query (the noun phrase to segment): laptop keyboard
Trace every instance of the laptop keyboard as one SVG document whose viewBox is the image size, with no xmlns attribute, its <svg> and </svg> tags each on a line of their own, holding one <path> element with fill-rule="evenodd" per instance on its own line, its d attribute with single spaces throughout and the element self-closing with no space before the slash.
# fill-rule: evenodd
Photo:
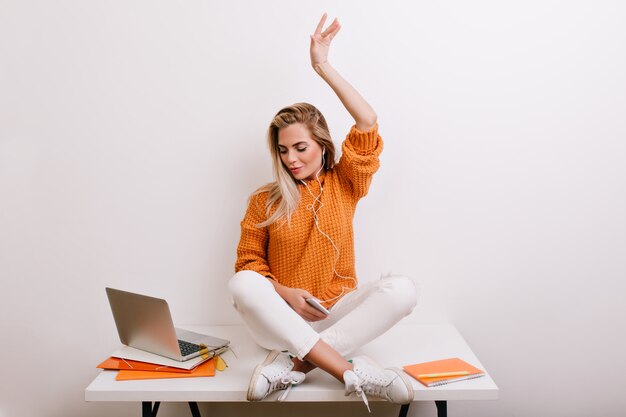
<svg viewBox="0 0 626 417">
<path fill-rule="evenodd" d="M 190 354 L 197 352 L 201 350 L 201 346 L 188 342 L 180 340 L 178 340 L 179 345 L 182 356 L 184 357 Z"/>
</svg>

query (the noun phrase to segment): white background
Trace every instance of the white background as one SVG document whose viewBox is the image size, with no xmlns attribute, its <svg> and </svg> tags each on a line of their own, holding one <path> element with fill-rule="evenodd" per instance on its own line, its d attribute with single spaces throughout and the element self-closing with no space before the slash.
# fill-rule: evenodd
<svg viewBox="0 0 626 417">
<path fill-rule="evenodd" d="M 338 145 L 353 122 L 334 95 L 308 65 L 308 37 L 324 10 L 344 24 L 331 49 L 331 62 L 369 101 L 377 111 L 386 149 L 369 195 L 360 204 L 355 221 L 358 274 L 365 281 L 390 271 L 415 276 L 422 285 L 421 303 L 407 321 L 455 323 L 502 391 L 499 401 L 450 403 L 450 416 L 624 416 L 626 247 L 626 6 L 620 1 L 380 1 L 304 2 L 278 1 L 67 1 L 1 0 L 0 7 L 0 301 L 2 376 L 0 417 L 139 415 L 139 404 L 84 403 L 83 390 L 98 372 L 94 367 L 119 345 L 104 289 L 105 285 L 168 298 L 176 323 L 239 323 L 225 290 L 233 269 L 239 226 L 249 193 L 272 178 L 264 131 L 276 110 L 300 100 L 316 104 L 325 114 Z M 365 411 L 361 403 L 334 405 L 241 404 L 234 408 L 218 405 L 210 415 L 334 415 Z M 160 416 L 187 415 L 185 405 L 163 404 Z M 435 415 L 434 404 L 413 405 L 410 415 Z M 373 415 L 395 415 L 398 408 L 377 402 Z"/>
</svg>

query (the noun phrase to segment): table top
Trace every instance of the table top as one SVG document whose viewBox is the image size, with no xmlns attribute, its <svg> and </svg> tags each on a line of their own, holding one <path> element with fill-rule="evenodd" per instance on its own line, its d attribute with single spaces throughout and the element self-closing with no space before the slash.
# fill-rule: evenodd
<svg viewBox="0 0 626 417">
<path fill-rule="evenodd" d="M 267 351 L 255 344 L 244 326 L 185 326 L 186 329 L 230 340 L 236 356 L 230 351 L 222 355 L 228 366 L 225 371 L 216 373 L 216 377 L 188 378 L 130 381 L 115 381 L 116 371 L 101 371 L 85 390 L 85 401 L 162 401 L 237 402 L 246 401 L 247 388 L 253 369 L 267 356 Z M 449 324 L 399 324 L 377 339 L 358 350 L 353 356 L 365 353 L 383 367 L 400 367 L 411 364 L 454 357 L 460 358 L 485 371 L 486 375 L 480 378 L 427 388 L 411 377 L 416 401 L 425 400 L 493 400 L 498 398 L 498 387 L 454 326 Z M 356 395 L 345 397 L 343 384 L 321 370 L 317 369 L 308 374 L 304 383 L 293 388 L 285 401 L 292 402 L 341 401 L 361 401 Z"/>
</svg>

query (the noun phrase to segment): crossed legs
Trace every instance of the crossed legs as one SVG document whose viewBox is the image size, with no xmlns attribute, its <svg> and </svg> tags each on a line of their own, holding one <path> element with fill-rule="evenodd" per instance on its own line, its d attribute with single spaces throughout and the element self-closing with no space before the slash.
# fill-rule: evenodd
<svg viewBox="0 0 626 417">
<path fill-rule="evenodd" d="M 331 309 L 331 313 L 326 319 L 312 323 L 307 322 L 294 311 L 276 292 L 272 284 L 264 277 L 253 271 L 240 271 L 230 280 L 229 287 L 235 307 L 241 315 L 255 341 L 260 345 L 268 349 L 286 350 L 296 357 L 294 361 L 294 370 L 306 373 L 318 366 L 342 382 L 344 371 L 352 369 L 352 364 L 345 359 L 347 355 L 387 331 L 403 317 L 411 313 L 417 301 L 417 293 L 415 284 L 411 279 L 400 276 L 387 277 L 368 283 L 346 295 Z"/>
</svg>

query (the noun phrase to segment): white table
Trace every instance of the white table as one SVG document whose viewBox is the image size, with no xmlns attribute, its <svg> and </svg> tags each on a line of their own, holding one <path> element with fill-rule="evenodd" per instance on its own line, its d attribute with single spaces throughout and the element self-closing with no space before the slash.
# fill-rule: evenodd
<svg viewBox="0 0 626 417">
<path fill-rule="evenodd" d="M 85 401 L 133 401 L 142 402 L 143 417 L 155 417 L 160 401 L 189 402 L 194 417 L 200 416 L 196 402 L 245 402 L 249 380 L 255 366 L 265 358 L 268 352 L 254 343 L 243 326 L 184 326 L 188 329 L 230 340 L 237 357 L 229 352 L 223 356 L 228 365 L 227 369 L 210 378 L 189 378 L 131 381 L 115 381 L 116 371 L 102 371 L 85 390 Z M 381 337 L 360 349 L 354 356 L 363 353 L 373 358 L 383 367 L 394 366 L 399 367 L 410 364 L 454 357 L 458 357 L 485 371 L 486 375 L 481 378 L 428 388 L 413 379 L 414 401 L 436 401 L 439 417 L 447 416 L 447 400 L 493 400 L 498 398 L 498 388 L 483 366 L 454 326 L 449 324 L 407 325 L 399 324 Z M 344 386 L 329 375 L 319 370 L 307 374 L 306 383 L 293 387 L 285 402 L 352 401 L 362 401 L 356 396 L 344 396 Z M 406 416 L 410 405 L 403 405 L 399 416 Z"/>
</svg>

